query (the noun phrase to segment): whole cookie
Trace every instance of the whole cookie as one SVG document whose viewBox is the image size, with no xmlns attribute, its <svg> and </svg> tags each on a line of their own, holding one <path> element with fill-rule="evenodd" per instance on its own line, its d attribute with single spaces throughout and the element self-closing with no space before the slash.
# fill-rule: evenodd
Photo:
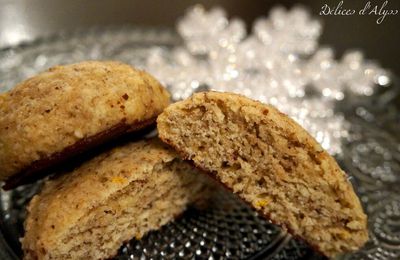
<svg viewBox="0 0 400 260">
<path fill-rule="evenodd" d="M 0 181 L 6 181 L 5 190 L 38 178 L 42 175 L 45 170 L 79 153 L 125 133 L 141 129 L 155 122 L 157 116 L 169 103 L 169 95 L 166 89 L 161 86 L 159 82 L 146 72 L 138 70 L 128 65 L 117 62 L 107 61 L 88 61 L 70 65 L 53 67 L 48 70 L 22 82 L 10 91 L 0 95 Z"/>
<path fill-rule="evenodd" d="M 58 259 L 108 259 L 115 255 L 124 242 L 134 238 L 138 239 L 151 230 L 155 230 L 172 220 L 186 209 L 187 205 L 201 200 L 209 191 L 206 179 L 187 163 L 182 161 L 174 151 L 157 139 L 150 139 L 137 142 L 132 142 L 103 153 L 82 165 L 73 171 L 46 182 L 41 192 L 33 197 L 27 209 L 27 217 L 25 221 L 25 234 L 21 240 L 25 260 Z"/>
<path fill-rule="evenodd" d="M 345 252 L 357 250 L 368 240 L 367 219 L 351 184 L 334 159 L 298 124 L 275 108 L 236 94 L 228 93 L 207 92 L 194 94 L 191 98 L 171 105 L 158 117 L 158 131 L 161 139 L 175 148 L 185 158 L 192 161 L 196 166 L 204 170 L 235 193 L 269 220 L 287 230 L 295 236 L 303 239 L 326 256 L 332 257 Z"/>
</svg>

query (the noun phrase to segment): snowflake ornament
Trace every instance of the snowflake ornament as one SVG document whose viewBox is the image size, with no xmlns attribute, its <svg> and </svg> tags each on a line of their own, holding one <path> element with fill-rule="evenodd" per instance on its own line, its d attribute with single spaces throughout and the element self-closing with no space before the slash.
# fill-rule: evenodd
<svg viewBox="0 0 400 260">
<path fill-rule="evenodd" d="M 377 86 L 386 86 L 391 82 L 388 73 L 370 61 L 365 61 L 361 52 L 355 51 L 345 54 L 341 60 L 336 60 L 332 48 L 318 46 L 318 39 L 322 32 L 322 24 L 317 20 L 312 18 L 304 7 L 295 7 L 290 10 L 280 7 L 273 8 L 268 17 L 257 19 L 253 25 L 252 33 L 248 35 L 243 21 L 237 18 L 229 20 L 224 10 L 220 8 L 214 8 L 209 11 L 198 5 L 189 10 L 177 23 L 177 30 L 184 42 L 183 46 L 175 47 L 172 51 L 160 48 L 154 48 L 147 60 L 147 70 L 155 74 L 170 90 L 175 100 L 187 98 L 194 92 L 205 88 L 220 91 L 235 92 L 273 105 L 291 117 L 310 132 L 323 147 L 333 154 L 341 154 L 341 140 L 348 136 L 349 124 L 342 115 L 334 112 L 335 103 L 345 98 L 346 93 L 357 95 L 372 95 Z M 308 89 L 312 89 L 313 95 L 306 94 Z"/>
</svg>

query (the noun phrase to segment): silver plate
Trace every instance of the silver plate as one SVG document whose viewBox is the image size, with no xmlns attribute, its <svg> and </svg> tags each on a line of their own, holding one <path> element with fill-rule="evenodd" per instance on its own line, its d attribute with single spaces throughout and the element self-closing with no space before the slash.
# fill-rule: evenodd
<svg viewBox="0 0 400 260">
<path fill-rule="evenodd" d="M 343 140 L 343 152 L 338 158 L 343 168 L 348 172 L 369 217 L 370 240 L 364 248 L 358 252 L 344 256 L 343 259 L 400 259 L 400 195 L 398 191 L 400 182 L 400 150 L 398 130 L 400 126 L 400 118 L 393 100 L 398 98 L 397 88 L 392 87 L 381 93 L 359 100 L 348 98 L 339 104 L 338 108 L 351 123 L 351 133 L 348 139 Z M 292 239 L 290 235 L 264 220 L 235 197 L 222 190 L 216 194 L 211 206 L 205 210 L 190 208 L 180 218 L 157 231 L 151 232 L 139 241 L 132 240 L 120 249 L 117 259 L 225 259 L 316 259 L 321 258 L 302 242 Z M 156 46 L 168 49 L 180 44 L 180 40 L 173 31 L 165 29 L 121 27 L 109 27 L 79 31 L 72 34 L 61 34 L 22 45 L 0 50 L 0 92 L 6 91 L 22 80 L 53 65 L 70 63 L 90 59 L 107 59 L 118 60 L 142 67 L 151 48 Z M 0 190 L 0 259 L 17 259 L 22 255 L 18 239 L 23 233 L 22 225 L 25 215 L 25 205 L 38 190 L 41 183 L 37 183 L 6 192 Z"/>
</svg>

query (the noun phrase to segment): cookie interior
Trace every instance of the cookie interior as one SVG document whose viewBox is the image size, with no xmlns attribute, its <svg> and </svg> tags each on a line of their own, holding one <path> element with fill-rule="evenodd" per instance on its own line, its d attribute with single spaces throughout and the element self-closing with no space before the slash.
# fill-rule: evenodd
<svg viewBox="0 0 400 260">
<path fill-rule="evenodd" d="M 317 145 L 310 145 L 303 142 L 310 136 L 299 133 L 306 139 L 300 140 L 291 130 L 295 123 L 290 120 L 279 126 L 274 120 L 283 116 L 280 112 L 273 108 L 240 96 L 209 92 L 197 94 L 190 99 L 170 106 L 158 117 L 158 130 L 161 139 L 175 148 L 185 158 L 193 161 L 195 165 L 203 169 L 242 198 L 270 220 L 288 230 L 293 234 L 305 240 L 315 248 L 327 256 L 358 249 L 367 239 L 366 224 L 366 217 L 363 213 L 359 201 L 343 173 L 330 156 Z M 284 124 L 289 124 L 286 130 Z"/>
</svg>

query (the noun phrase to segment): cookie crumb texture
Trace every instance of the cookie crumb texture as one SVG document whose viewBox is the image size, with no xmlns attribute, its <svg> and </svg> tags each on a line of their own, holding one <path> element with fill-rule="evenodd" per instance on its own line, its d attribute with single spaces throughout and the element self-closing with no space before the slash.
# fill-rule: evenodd
<svg viewBox="0 0 400 260">
<path fill-rule="evenodd" d="M 206 190 L 205 178 L 189 165 L 178 158 L 176 154 L 158 140 L 154 139 L 128 144 L 101 155 L 81 166 L 71 173 L 54 180 L 48 181 L 41 192 L 33 198 L 28 207 L 28 214 L 25 223 L 25 236 L 21 240 L 25 259 L 106 259 L 115 255 L 124 242 L 133 238 L 140 239 L 147 231 L 157 229 L 180 214 L 186 208 L 187 204 L 199 199 Z"/>
<path fill-rule="evenodd" d="M 133 126 L 142 122 L 156 117 L 169 103 L 169 94 L 154 78 L 145 72 L 135 69 L 128 65 L 116 62 L 89 61 L 65 66 L 57 66 L 24 81 L 8 92 L 0 94 L 0 180 L 6 180 L 12 175 L 29 167 L 31 163 L 50 157 L 53 153 L 57 153 L 83 139 L 89 139 L 98 133 L 105 131 L 121 123 Z"/>
<path fill-rule="evenodd" d="M 317 250 L 330 257 L 349 251 L 357 250 L 368 240 L 367 219 L 349 181 L 334 159 L 299 125 L 273 107 L 257 102 L 236 94 L 213 92 L 197 93 L 188 99 L 169 106 L 158 118 L 158 128 L 160 139 L 171 145 L 185 158 L 193 161 L 196 166 L 205 170 L 255 208 L 268 219 L 306 241 Z"/>
</svg>

